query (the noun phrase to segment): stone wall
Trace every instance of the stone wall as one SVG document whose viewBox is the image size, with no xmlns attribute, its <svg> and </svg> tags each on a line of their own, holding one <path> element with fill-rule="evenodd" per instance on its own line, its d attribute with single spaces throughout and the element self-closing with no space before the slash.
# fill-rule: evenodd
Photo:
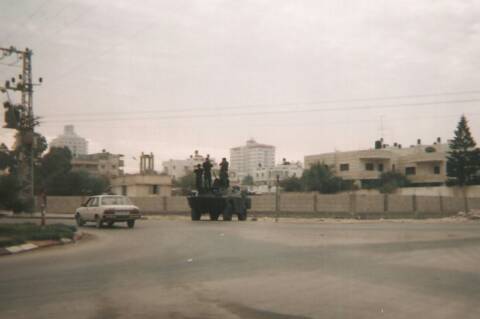
<svg viewBox="0 0 480 319">
<path fill-rule="evenodd" d="M 465 201 L 462 197 L 401 195 L 372 195 L 340 194 L 331 195 L 311 193 L 282 193 L 279 197 L 279 213 L 291 215 L 304 215 L 332 217 L 344 217 L 377 218 L 382 217 L 386 218 L 437 217 L 455 214 L 461 211 L 465 211 Z M 179 196 L 171 197 L 130 197 L 134 204 L 138 206 L 144 214 L 162 214 L 177 213 L 188 214 L 190 210 L 186 197 Z M 86 197 L 64 196 L 49 196 L 47 203 L 47 212 L 52 214 L 71 213 L 85 201 Z M 276 210 L 276 200 L 275 195 L 266 195 L 252 196 L 252 207 L 250 212 L 254 214 L 273 214 Z M 468 198 L 468 209 L 480 209 L 480 198 Z"/>
</svg>

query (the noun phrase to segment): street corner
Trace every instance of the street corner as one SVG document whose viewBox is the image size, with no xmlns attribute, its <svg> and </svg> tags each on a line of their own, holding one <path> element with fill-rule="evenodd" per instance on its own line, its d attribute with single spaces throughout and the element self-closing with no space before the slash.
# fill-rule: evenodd
<svg viewBox="0 0 480 319">
<path fill-rule="evenodd" d="M 72 239 L 68 238 L 61 238 L 58 240 L 32 240 L 22 244 L 6 247 L 0 247 L 0 256 L 4 256 L 26 252 L 42 248 L 46 248 L 54 246 L 65 245 L 69 244 L 76 243 L 82 239 L 85 235 L 82 231 L 76 231 Z"/>
</svg>

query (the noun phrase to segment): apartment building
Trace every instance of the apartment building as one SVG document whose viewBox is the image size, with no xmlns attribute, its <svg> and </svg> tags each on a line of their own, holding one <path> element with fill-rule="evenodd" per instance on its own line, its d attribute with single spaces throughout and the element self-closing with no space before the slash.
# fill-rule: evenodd
<svg viewBox="0 0 480 319">
<path fill-rule="evenodd" d="M 275 166 L 275 146 L 257 143 L 254 139 L 251 139 L 246 142 L 246 145 L 232 148 L 230 150 L 230 169 L 235 173 L 237 178 L 240 180 L 247 175 L 254 176 L 259 168 L 269 169 Z"/>
<path fill-rule="evenodd" d="M 72 170 L 84 170 L 94 175 L 98 175 L 103 176 L 110 178 L 119 176 L 123 175 L 124 162 L 122 159 L 124 155 L 118 154 L 113 154 L 104 150 L 100 153 L 88 154 L 82 155 L 78 155 L 72 159 L 71 164 L 72 166 Z"/>
<path fill-rule="evenodd" d="M 204 162 L 206 157 L 200 154 L 198 150 L 195 150 L 193 155 L 192 153 L 189 158 L 185 159 L 171 159 L 167 161 L 161 162 L 164 169 L 164 173 L 170 176 L 175 180 L 177 180 L 181 178 L 187 174 L 193 172 L 195 166 L 199 164 L 202 165 Z M 218 164 L 214 158 L 209 158 L 213 166 L 213 171 L 218 171 Z"/>
<path fill-rule="evenodd" d="M 367 187 L 374 184 L 383 172 L 396 171 L 405 174 L 413 184 L 422 185 L 441 185 L 445 183 L 447 179 L 446 170 L 447 154 L 449 149 L 448 144 L 442 143 L 439 137 L 434 143 L 425 145 L 419 139 L 416 144 L 409 147 L 402 147 L 402 145 L 395 143 L 391 146 L 383 144 L 383 140 L 376 141 L 375 148 L 366 150 L 348 151 L 305 156 L 305 167 L 309 168 L 316 163 L 323 163 L 331 168 L 336 175 L 346 180 L 353 180 L 359 187 Z"/>
<path fill-rule="evenodd" d="M 267 185 L 272 186 L 276 185 L 277 175 L 280 181 L 291 177 L 296 177 L 301 178 L 303 171 L 303 167 L 302 163 L 298 162 L 289 162 L 283 159 L 282 163 L 276 165 L 270 168 L 258 167 L 253 175 L 252 175 L 255 185 Z"/>
</svg>

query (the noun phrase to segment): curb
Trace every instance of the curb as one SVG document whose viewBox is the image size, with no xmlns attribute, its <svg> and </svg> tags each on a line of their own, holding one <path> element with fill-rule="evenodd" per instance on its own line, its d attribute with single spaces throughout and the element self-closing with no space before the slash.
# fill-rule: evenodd
<svg viewBox="0 0 480 319">
<path fill-rule="evenodd" d="M 66 238 L 62 238 L 59 240 L 51 240 L 29 241 L 20 245 L 11 246 L 7 247 L 0 247 L 0 256 L 10 255 L 27 252 L 41 248 L 45 248 L 54 246 L 63 245 L 74 243 L 81 239 L 83 237 L 83 233 L 80 230 L 74 233 L 73 239 Z"/>
</svg>

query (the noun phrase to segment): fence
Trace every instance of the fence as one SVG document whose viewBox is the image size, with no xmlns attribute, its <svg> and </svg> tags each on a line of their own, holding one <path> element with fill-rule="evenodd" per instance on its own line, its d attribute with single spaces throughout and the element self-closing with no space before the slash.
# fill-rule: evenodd
<svg viewBox="0 0 480 319">
<path fill-rule="evenodd" d="M 278 211 L 276 211 L 277 204 L 275 195 L 269 195 L 251 196 L 252 204 L 251 213 L 259 215 L 269 215 L 276 214 L 292 216 L 345 217 L 362 218 L 413 218 L 440 217 L 453 215 L 461 211 L 467 211 L 473 209 L 480 209 L 480 197 L 472 197 L 468 198 L 441 196 L 393 195 L 379 194 L 375 195 L 347 194 L 337 194 L 331 195 L 312 193 L 284 193 L 279 196 Z M 132 201 L 139 207 L 144 214 L 188 214 L 190 210 L 186 198 L 182 196 L 172 197 L 131 197 Z M 47 198 L 47 212 L 52 213 L 72 213 L 85 201 L 85 197 L 69 197 L 52 196 Z"/>
</svg>

